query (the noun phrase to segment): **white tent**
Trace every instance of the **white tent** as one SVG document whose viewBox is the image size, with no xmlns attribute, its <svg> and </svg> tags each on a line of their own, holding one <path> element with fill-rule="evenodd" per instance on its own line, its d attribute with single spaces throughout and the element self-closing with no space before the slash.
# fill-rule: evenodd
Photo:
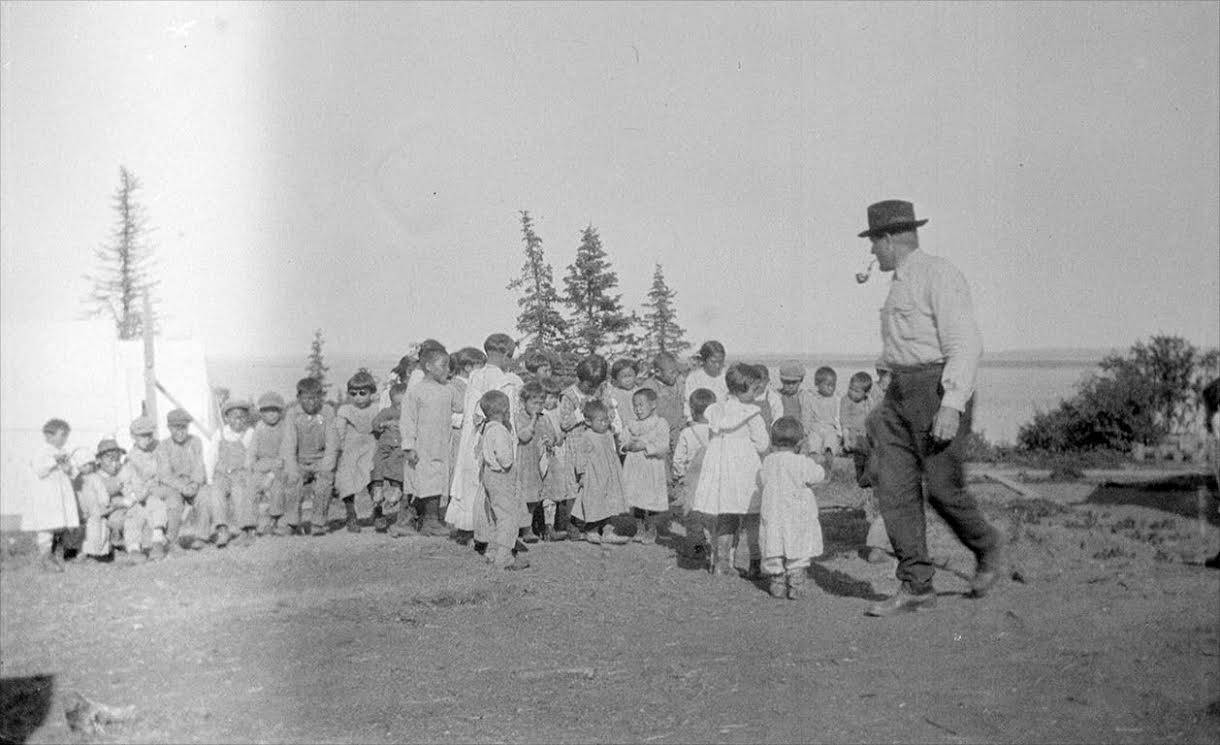
<svg viewBox="0 0 1220 745">
<path fill-rule="evenodd" d="M 83 321 L 62 323 L 0 325 L 0 518 L 5 529 L 20 529 L 16 519 L 23 512 L 30 458 L 43 441 L 41 427 L 52 417 L 66 420 L 72 429 L 67 448 L 83 456 L 92 455 L 100 439 L 114 436 L 124 448 L 130 448 L 129 424 L 142 413 L 144 394 L 144 350 L 142 341 L 119 342 L 111 321 Z M 207 441 L 219 418 L 213 401 L 202 344 L 192 339 L 155 339 L 155 375 L 163 390 L 157 396 L 158 437 L 166 436 L 165 414 L 181 405 L 203 426 L 192 425 L 192 431 Z"/>
</svg>

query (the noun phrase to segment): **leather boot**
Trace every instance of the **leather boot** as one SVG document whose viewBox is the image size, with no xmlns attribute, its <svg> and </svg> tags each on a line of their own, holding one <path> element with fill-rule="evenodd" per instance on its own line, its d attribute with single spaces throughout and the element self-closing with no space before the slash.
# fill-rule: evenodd
<svg viewBox="0 0 1220 745">
<path fill-rule="evenodd" d="M 400 503 L 398 515 L 396 522 L 390 530 L 390 534 L 395 537 L 402 537 L 418 535 L 419 533 L 414 523 L 414 513 L 405 497 Z"/>
<path fill-rule="evenodd" d="M 807 575 L 805 569 L 789 571 L 786 576 L 787 582 L 787 598 L 791 600 L 799 599 L 804 593 L 804 587 Z"/>
<path fill-rule="evenodd" d="M 375 532 L 383 533 L 387 532 L 388 526 L 388 522 L 384 516 L 383 512 L 382 503 L 376 502 L 373 508 L 373 525 Z"/>
<path fill-rule="evenodd" d="M 361 528 L 358 522 L 358 518 L 354 502 L 354 496 L 348 497 L 343 500 L 346 516 L 346 528 L 348 532 L 357 533 L 361 532 Z"/>
<path fill-rule="evenodd" d="M 447 537 L 449 531 L 440 520 L 439 515 L 439 496 L 434 496 L 423 499 L 423 520 L 420 531 L 423 535 L 433 537 Z"/>
</svg>

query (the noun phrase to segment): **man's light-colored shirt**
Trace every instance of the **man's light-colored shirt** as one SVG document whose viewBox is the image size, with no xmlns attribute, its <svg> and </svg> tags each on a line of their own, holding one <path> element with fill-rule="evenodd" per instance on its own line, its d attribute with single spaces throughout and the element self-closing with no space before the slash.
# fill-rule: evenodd
<svg viewBox="0 0 1220 745">
<path fill-rule="evenodd" d="M 881 310 L 882 363 L 897 367 L 944 363 L 942 405 L 962 412 L 974 391 L 978 364 L 982 353 L 982 339 L 975 320 L 969 289 L 964 277 L 948 260 L 915 250 L 894 271 L 889 293 Z"/>
</svg>

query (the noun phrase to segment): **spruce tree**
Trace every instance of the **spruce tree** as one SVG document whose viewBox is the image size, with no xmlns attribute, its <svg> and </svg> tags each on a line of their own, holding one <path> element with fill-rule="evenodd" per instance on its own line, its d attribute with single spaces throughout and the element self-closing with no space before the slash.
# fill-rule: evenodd
<svg viewBox="0 0 1220 745">
<path fill-rule="evenodd" d="M 677 324 L 677 314 L 674 305 L 676 293 L 668 287 L 663 274 L 662 264 L 657 263 L 655 267 L 652 285 L 647 295 L 647 300 L 642 304 L 646 311 L 641 321 L 644 333 L 643 346 L 649 356 L 661 352 L 668 352 L 676 355 L 692 346 L 684 338 L 685 330 Z"/>
<path fill-rule="evenodd" d="M 306 371 L 308 377 L 318 380 L 322 385 L 324 391 L 330 387 L 326 381 L 326 376 L 329 369 L 324 361 L 323 350 L 324 339 L 322 331 L 319 327 L 315 332 L 307 362 Z"/>
<path fill-rule="evenodd" d="M 611 345 L 621 346 L 630 332 L 631 318 L 623 312 L 620 294 L 612 294 L 619 284 L 617 274 L 612 270 L 596 229 L 590 224 L 583 232 L 574 263 L 569 266 L 564 280 L 565 290 L 563 301 L 571 313 L 569 343 L 573 351 L 582 354 L 618 351 L 606 348 Z"/>
<path fill-rule="evenodd" d="M 552 266 L 545 260 L 541 239 L 534 230 L 533 223 L 528 211 L 520 211 L 523 239 L 525 246 L 525 259 L 520 275 L 506 286 L 510 290 L 521 290 L 522 294 L 518 301 L 521 311 L 517 318 L 517 330 L 529 339 L 525 350 L 558 348 L 563 340 L 566 332 L 566 323 L 558 309 L 560 299 L 554 285 Z"/>
<path fill-rule="evenodd" d="M 117 218 L 110 242 L 94 250 L 100 267 L 95 275 L 85 275 L 94 287 L 86 302 L 94 307 L 89 315 L 108 315 L 114 320 L 119 338 L 125 340 L 138 338 L 143 334 L 144 322 L 142 305 L 144 296 L 149 295 L 150 306 L 157 303 L 151 293 L 158 283 L 151 278 L 152 248 L 148 240 L 150 230 L 143 207 L 134 197 L 141 186 L 139 180 L 124 167 L 120 165 L 120 183 L 113 199 L 113 205 Z"/>
</svg>

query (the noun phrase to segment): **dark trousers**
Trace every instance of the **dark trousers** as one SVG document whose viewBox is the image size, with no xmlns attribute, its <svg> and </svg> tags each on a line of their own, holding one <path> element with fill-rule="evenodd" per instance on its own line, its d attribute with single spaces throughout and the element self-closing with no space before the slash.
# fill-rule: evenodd
<svg viewBox="0 0 1220 745">
<path fill-rule="evenodd" d="M 963 544 L 977 556 L 994 547 L 998 535 L 984 519 L 973 497 L 965 487 L 963 457 L 972 417 L 973 399 L 968 402 L 955 438 L 947 445 L 933 442 L 931 435 L 933 420 L 940 407 L 943 391 L 940 385 L 942 366 L 934 365 L 912 370 L 895 370 L 875 422 L 876 496 L 898 564 L 896 577 L 915 594 L 931 591 L 934 568 L 928 556 L 924 494 L 931 506 L 944 520 Z"/>
</svg>

